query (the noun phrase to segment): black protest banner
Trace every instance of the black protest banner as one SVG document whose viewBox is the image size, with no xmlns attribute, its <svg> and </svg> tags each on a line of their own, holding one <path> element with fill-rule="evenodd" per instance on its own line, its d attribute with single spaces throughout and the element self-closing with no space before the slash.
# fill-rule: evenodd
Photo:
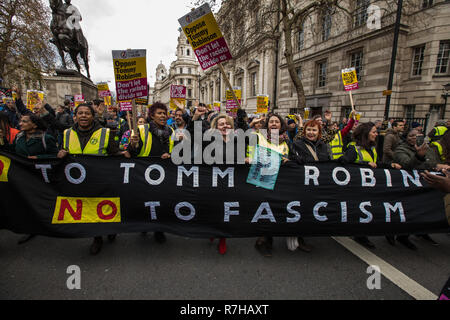
<svg viewBox="0 0 450 320">
<path fill-rule="evenodd" d="M 428 233 L 448 232 L 449 227 L 444 207 L 443 194 L 428 187 L 417 172 L 377 169 L 355 166 L 343 167 L 336 163 L 324 163 L 301 166 L 291 163 L 281 167 L 274 191 L 262 189 L 246 183 L 250 167 L 245 165 L 229 166 L 216 166 L 196 165 L 174 166 L 170 160 L 81 157 L 72 157 L 62 160 L 32 161 L 5 153 L 0 153 L 0 229 L 7 229 L 17 233 L 42 235 L 54 237 L 75 238 L 120 233 L 161 231 L 194 238 L 223 237 L 254 237 L 263 235 L 284 236 L 296 235 L 313 236 L 326 236 L 379 235 L 423 232 Z"/>
</svg>

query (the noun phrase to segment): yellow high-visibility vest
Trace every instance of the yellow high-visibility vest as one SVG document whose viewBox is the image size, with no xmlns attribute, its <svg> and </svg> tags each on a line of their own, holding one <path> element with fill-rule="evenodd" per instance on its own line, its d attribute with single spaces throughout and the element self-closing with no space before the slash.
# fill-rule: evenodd
<svg viewBox="0 0 450 320">
<path fill-rule="evenodd" d="M 435 129 L 435 133 L 434 138 L 441 138 L 448 130 L 448 128 L 443 126 L 439 126 L 434 128 Z"/>
<path fill-rule="evenodd" d="M 348 145 L 354 147 L 357 153 L 357 158 L 354 162 L 359 164 L 371 162 L 376 163 L 377 163 L 378 157 L 378 155 L 375 147 L 372 147 L 371 150 L 374 154 L 374 158 L 372 158 L 372 157 L 368 151 L 364 148 L 360 146 L 356 146 L 356 142 L 353 142 Z"/>
<path fill-rule="evenodd" d="M 343 144 L 343 140 L 342 135 L 340 130 L 336 135 L 335 137 L 330 143 L 332 154 L 332 159 L 335 160 L 339 159 L 340 158 L 344 155 L 343 149 L 344 145 Z"/>
<path fill-rule="evenodd" d="M 82 150 L 78 135 L 76 131 L 71 129 L 65 130 L 64 135 L 64 140 L 63 144 L 65 150 L 74 155 L 86 155 L 107 156 L 107 150 L 109 142 L 110 129 L 105 128 L 101 128 L 93 133 L 90 138 L 88 144 Z"/>
<path fill-rule="evenodd" d="M 276 145 L 271 143 L 260 133 L 255 133 L 258 137 L 258 145 L 275 151 L 286 157 L 289 155 L 289 148 L 286 142 L 281 143 L 283 144 Z M 255 147 L 249 145 L 248 148 L 247 153 L 247 157 L 251 159 L 254 155 L 255 149 Z"/>
<path fill-rule="evenodd" d="M 446 158 L 443 152 L 443 148 L 441 144 L 440 143 L 436 141 L 437 142 L 433 142 L 429 145 L 434 146 L 437 148 L 440 158 L 442 162 L 446 162 Z"/>
<path fill-rule="evenodd" d="M 138 153 L 138 157 L 149 157 L 151 152 L 153 138 L 152 140 L 152 133 L 150 132 L 150 128 L 149 124 L 144 124 L 146 125 L 140 125 L 139 127 L 140 137 L 143 143 L 143 145 L 139 154 Z M 173 153 L 172 152 L 174 146 L 174 142 L 173 135 L 174 131 L 171 127 L 172 133 L 172 134 L 169 139 L 169 153 Z"/>
</svg>

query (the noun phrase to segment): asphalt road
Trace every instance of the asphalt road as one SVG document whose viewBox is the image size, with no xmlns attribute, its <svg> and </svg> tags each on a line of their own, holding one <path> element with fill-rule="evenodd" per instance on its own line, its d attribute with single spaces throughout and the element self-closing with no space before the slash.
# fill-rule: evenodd
<svg viewBox="0 0 450 320">
<path fill-rule="evenodd" d="M 218 241 L 212 244 L 207 240 L 190 239 L 169 235 L 167 243 L 161 245 L 156 243 L 150 233 L 146 238 L 140 234 L 119 235 L 113 244 L 105 242 L 102 252 L 97 256 L 88 255 L 91 239 L 67 240 L 38 237 L 22 246 L 16 245 L 20 236 L 7 231 L 0 231 L 0 299 L 24 299 L 101 300 L 105 299 L 148 300 L 304 300 L 316 299 L 323 300 L 413 300 L 411 295 L 382 275 L 380 289 L 368 290 L 367 281 L 371 274 L 366 273 L 369 265 L 331 238 L 313 238 L 306 241 L 314 248 L 313 253 L 289 252 L 283 238 L 275 238 L 273 258 L 261 257 L 254 248 L 255 239 L 228 239 L 228 253 L 224 256 L 219 255 L 216 248 Z M 370 238 L 377 246 L 373 253 L 437 296 L 450 275 L 450 235 L 443 234 L 432 237 L 441 244 L 437 247 L 413 237 L 413 242 L 420 248 L 416 253 L 399 244 L 395 247 L 390 246 L 384 238 Z M 81 271 L 81 290 L 68 290 L 66 282 L 70 275 L 66 269 L 72 265 L 78 265 Z"/>
</svg>

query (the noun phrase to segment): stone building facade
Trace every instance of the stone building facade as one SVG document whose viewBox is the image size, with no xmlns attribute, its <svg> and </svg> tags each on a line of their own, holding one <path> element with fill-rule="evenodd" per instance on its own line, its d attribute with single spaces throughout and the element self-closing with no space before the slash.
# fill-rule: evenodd
<svg viewBox="0 0 450 320">
<path fill-rule="evenodd" d="M 151 101 L 156 102 L 161 102 L 167 105 L 170 103 L 170 89 L 171 85 L 182 85 L 186 86 L 187 92 L 187 106 L 189 107 L 193 105 L 195 100 L 199 100 L 199 73 L 200 67 L 196 59 L 195 55 L 184 34 L 180 28 L 180 35 L 178 39 L 177 51 L 176 53 L 177 59 L 171 63 L 169 70 L 161 63 L 158 66 L 156 72 L 156 79 L 152 96 L 150 98 Z"/>
<path fill-rule="evenodd" d="M 384 118 L 386 99 L 382 92 L 387 88 L 392 50 L 395 18 L 396 10 L 390 12 L 383 1 L 374 2 L 382 9 L 381 29 L 369 29 L 366 22 L 368 17 L 366 13 L 371 2 L 367 0 L 347 1 L 347 8 L 351 11 L 356 11 L 352 20 L 342 14 L 333 14 L 328 20 L 318 15 L 312 17 L 304 23 L 302 31 L 298 31 L 295 38 L 295 61 L 298 72 L 301 76 L 305 90 L 307 106 L 312 108 L 313 113 L 321 113 L 328 109 L 333 112 L 335 120 L 345 117 L 351 108 L 349 95 L 344 90 L 341 77 L 341 69 L 355 67 L 358 72 L 360 89 L 353 92 L 355 104 L 366 120 L 376 120 Z M 439 0 L 429 1 L 414 0 L 406 3 L 402 17 L 389 117 L 400 118 L 424 118 L 428 116 L 431 126 L 439 118 L 450 118 L 450 107 L 444 108 L 443 85 L 450 82 L 449 58 L 450 34 L 450 1 Z M 280 54 L 280 66 L 279 107 L 280 113 L 291 113 L 300 110 L 287 68 L 285 58 Z"/>
<path fill-rule="evenodd" d="M 338 11 L 329 14 L 317 13 L 310 16 L 293 31 L 294 63 L 304 87 L 306 98 L 306 106 L 311 108 L 313 114 L 322 114 L 326 109 L 333 111 L 333 118 L 337 121 L 347 116 L 351 109 L 349 94 L 342 87 L 341 69 L 355 67 L 358 72 L 360 90 L 353 91 L 354 103 L 365 119 L 373 121 L 384 118 L 387 97 L 382 94 L 387 88 L 391 61 L 396 13 L 396 7 L 388 7 L 388 1 L 352 0 L 341 3 L 352 15 L 350 16 Z M 450 106 L 444 107 L 443 86 L 450 82 L 450 0 L 411 0 L 404 1 L 389 117 L 400 118 L 429 118 L 430 126 L 439 118 L 450 118 Z M 263 37 L 241 52 L 224 65 L 232 85 L 242 87 L 243 100 L 242 105 L 250 114 L 256 110 L 256 96 L 260 94 L 269 95 L 273 106 L 282 115 L 299 112 L 305 107 L 298 104 L 295 88 L 289 74 L 284 53 L 284 39 L 282 35 L 278 41 Z M 224 102 L 226 87 L 218 68 L 211 68 L 200 75 L 200 100 L 208 104 L 218 101 Z M 228 43 L 233 42 L 233 37 L 241 37 L 222 16 L 228 2 L 224 2 L 216 17 Z M 367 23 L 373 13 L 368 10 L 370 5 L 378 5 L 381 14 L 380 27 L 375 29 Z M 309 4 L 303 1 L 293 1 L 299 6 Z M 250 16 L 245 23 L 253 20 Z"/>
<path fill-rule="evenodd" d="M 234 4 L 224 1 L 221 8 L 217 14 L 216 18 L 221 29 L 233 54 L 233 60 L 227 62 L 223 64 L 227 76 L 232 86 L 241 88 L 242 96 L 241 106 L 249 113 L 256 113 L 256 103 L 258 95 L 268 95 L 270 105 L 273 106 L 277 96 L 276 91 L 277 79 L 277 62 L 278 48 L 277 41 L 263 35 L 251 39 L 235 26 L 226 15 L 228 11 L 228 6 Z M 212 104 L 217 101 L 225 105 L 226 101 L 225 94 L 228 89 L 226 83 L 218 67 L 217 66 L 201 72 L 200 81 L 200 100 L 207 104 Z M 244 30 L 252 29 L 250 24 L 254 24 L 257 18 L 258 9 L 256 6 L 253 11 L 247 14 L 250 15 L 238 22 L 240 26 L 244 25 Z M 263 0 L 259 3 L 264 4 L 272 0 Z M 270 20 L 276 20 L 273 15 Z"/>
</svg>

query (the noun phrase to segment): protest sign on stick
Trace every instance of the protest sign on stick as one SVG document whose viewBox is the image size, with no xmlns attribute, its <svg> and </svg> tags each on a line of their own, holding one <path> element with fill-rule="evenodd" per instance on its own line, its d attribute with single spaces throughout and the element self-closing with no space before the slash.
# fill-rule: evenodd
<svg viewBox="0 0 450 320">
<path fill-rule="evenodd" d="M 241 102 L 240 98 L 238 98 L 234 90 L 222 65 L 223 64 L 219 64 L 219 69 L 220 69 L 227 86 L 231 92 L 233 96 L 234 101 L 236 102 L 238 110 L 240 107 L 241 109 Z"/>
<path fill-rule="evenodd" d="M 114 70 L 116 83 L 117 99 L 118 102 L 142 98 L 147 98 L 148 94 L 146 59 L 146 50 L 133 50 L 130 49 L 126 50 L 113 50 L 112 53 L 114 65 Z"/>
<path fill-rule="evenodd" d="M 108 83 L 99 83 L 98 85 L 97 83 L 98 97 L 102 99 L 108 96 L 111 96 L 111 94 Z"/>
<path fill-rule="evenodd" d="M 85 102 L 84 97 L 82 94 L 79 94 L 74 96 L 74 103 L 76 109 L 77 107 Z"/>
<path fill-rule="evenodd" d="M 352 67 L 354 68 L 350 68 L 344 69 L 342 71 L 342 77 L 344 85 L 345 90 L 349 92 L 350 99 L 352 108 L 352 111 L 355 111 L 354 107 L 354 103 L 352 94 L 352 90 L 354 90 L 359 89 L 359 85 L 357 77 L 356 68 Z"/>
<path fill-rule="evenodd" d="M 27 90 L 27 107 L 29 110 L 33 110 L 36 106 L 39 100 L 43 101 L 44 99 L 44 92 L 36 90 Z"/>
<path fill-rule="evenodd" d="M 205 3 L 205 4 L 193 10 L 178 20 L 189 42 L 192 47 L 202 69 L 206 70 L 216 65 L 218 65 L 228 88 L 232 91 L 232 86 L 224 69 L 222 63 L 232 59 L 232 56 L 225 39 L 211 10 L 209 4 Z M 234 98 L 237 103 L 239 109 L 240 107 L 240 103 L 235 95 Z"/>
<path fill-rule="evenodd" d="M 134 98 L 132 101 L 132 127 L 131 129 L 133 134 L 134 131 L 137 135 L 138 132 L 137 119 L 137 108 Z"/>
<path fill-rule="evenodd" d="M 234 118 L 238 117 L 237 116 L 237 111 L 239 108 L 241 100 L 242 92 L 241 87 L 233 87 L 232 90 L 227 90 L 226 93 L 226 108 L 228 115 Z"/>
<path fill-rule="evenodd" d="M 185 86 L 181 85 L 171 85 L 170 92 L 170 107 L 173 111 L 177 109 L 179 104 L 186 106 L 186 104 L 187 90 Z"/>
<path fill-rule="evenodd" d="M 8 99 L 18 100 L 17 99 L 18 97 L 16 92 L 9 88 L 0 87 L 0 101 L 5 104 Z"/>
<path fill-rule="evenodd" d="M 268 113 L 269 100 L 269 96 L 265 95 L 261 95 L 257 97 L 257 114 L 264 114 Z"/>
<path fill-rule="evenodd" d="M 128 101 L 123 101 L 119 103 L 120 107 L 120 111 L 122 112 L 125 111 L 132 111 L 132 101 L 130 100 Z"/>
<path fill-rule="evenodd" d="M 110 96 L 106 96 L 102 99 L 104 99 L 104 102 L 105 106 L 112 106 L 112 97 Z"/>
<path fill-rule="evenodd" d="M 193 10 L 178 20 L 203 70 L 206 70 L 216 65 L 232 59 L 231 53 L 228 47 L 225 39 L 222 34 L 215 18 L 208 4 L 207 3 Z"/>
<path fill-rule="evenodd" d="M 213 109 L 215 112 L 219 112 L 220 114 L 221 110 L 221 102 L 215 101 L 214 101 L 213 105 Z"/>
</svg>

